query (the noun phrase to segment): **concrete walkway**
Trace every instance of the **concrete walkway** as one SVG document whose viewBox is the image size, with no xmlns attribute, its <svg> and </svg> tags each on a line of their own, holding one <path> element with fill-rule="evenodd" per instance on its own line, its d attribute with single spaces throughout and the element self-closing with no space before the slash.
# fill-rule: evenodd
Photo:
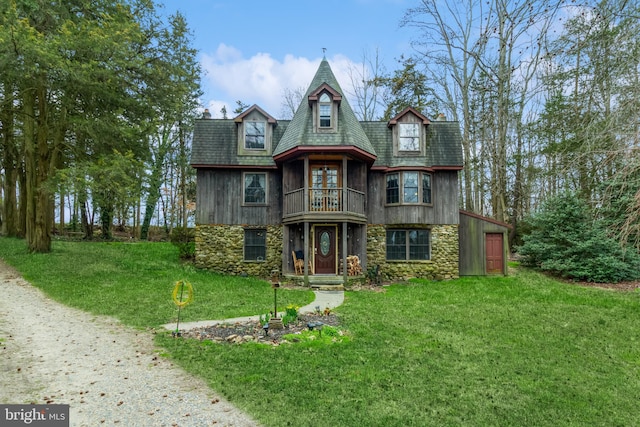
<svg viewBox="0 0 640 427">
<path fill-rule="evenodd" d="M 315 312 L 318 307 L 320 311 L 326 308 L 333 309 L 341 305 L 344 301 L 344 291 L 314 291 L 315 297 L 313 302 L 299 309 L 299 313 L 303 314 Z M 188 330 L 196 328 L 212 326 L 225 323 L 229 324 L 255 321 L 259 321 L 259 315 L 231 318 L 220 320 L 209 320 L 190 322 L 181 322 L 179 325 L 180 330 Z M 163 325 L 166 330 L 175 331 L 177 326 L 176 322 Z M 285 314 L 282 311 L 280 315 Z"/>
</svg>

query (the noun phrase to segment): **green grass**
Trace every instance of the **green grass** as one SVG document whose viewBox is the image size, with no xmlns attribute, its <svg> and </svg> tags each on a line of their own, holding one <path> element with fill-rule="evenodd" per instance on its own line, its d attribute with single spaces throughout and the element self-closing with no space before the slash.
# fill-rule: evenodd
<svg viewBox="0 0 640 427">
<path fill-rule="evenodd" d="M 296 426 L 486 426 L 618 426 L 637 425 L 640 394 L 640 293 L 613 292 L 561 283 L 521 268 L 513 276 L 468 278 L 439 282 L 419 281 L 391 286 L 385 293 L 348 292 L 344 304 L 336 310 L 350 336 L 345 342 L 309 341 L 275 347 L 254 344 L 226 345 L 172 338 L 169 334 L 157 334 L 157 341 L 169 358 L 207 381 L 216 390 L 267 426 L 291 425 Z M 136 326 L 153 326 L 167 321 L 173 310 L 168 301 L 174 281 L 184 276 L 196 286 L 196 301 L 184 311 L 197 311 L 198 300 L 236 299 L 210 308 L 223 317 L 260 313 L 260 307 L 269 306 L 272 295 L 268 283 L 218 276 L 181 266 L 172 247 L 154 244 L 124 245 L 112 244 L 56 243 L 52 255 L 26 255 L 16 241 L 0 239 L 0 254 L 39 286 L 69 304 L 82 307 L 82 300 L 114 299 L 107 303 L 126 323 Z M 115 309 L 143 296 L 152 290 L 161 296 L 134 311 Z M 264 301 L 249 307 L 236 307 L 240 299 Z M 105 280 L 117 281 L 117 289 L 105 295 Z M 132 295 L 128 288 L 147 281 L 144 290 Z M 103 308 L 93 302 L 88 309 L 94 312 Z M 253 288 L 265 288 L 255 296 L 248 293 Z M 151 317 L 145 310 L 156 312 Z"/>
<path fill-rule="evenodd" d="M 266 313 L 273 308 L 273 291 L 269 282 L 255 278 L 224 276 L 198 270 L 187 264 L 182 264 L 178 257 L 178 248 L 168 243 L 112 243 L 70 242 L 54 241 L 52 253 L 46 254 L 28 254 L 25 242 L 17 239 L 0 238 L 0 257 L 18 269 L 26 279 L 55 299 L 69 305 L 92 313 L 112 316 L 129 325 L 140 328 L 157 326 L 177 321 L 177 308 L 172 300 L 172 292 L 176 281 L 187 280 L 194 287 L 194 301 L 181 311 L 180 322 L 228 318 Z M 278 304 L 282 307 L 288 304 L 303 305 L 314 300 L 311 291 L 283 290 L 278 293 Z"/>
<path fill-rule="evenodd" d="M 514 278 L 467 278 L 446 282 L 416 281 L 410 284 L 391 286 L 386 293 L 348 293 L 345 304 L 336 310 L 351 335 L 348 343 L 328 345 L 308 343 L 268 348 L 253 345 L 225 346 L 160 337 L 159 341 L 179 364 L 207 379 L 210 385 L 269 426 L 284 425 L 307 426 L 328 425 L 351 426 L 456 426 L 498 425 L 502 426 L 637 425 L 640 393 L 640 344 L 639 295 L 616 293 L 561 284 L 534 273 L 520 271 Z"/>
</svg>

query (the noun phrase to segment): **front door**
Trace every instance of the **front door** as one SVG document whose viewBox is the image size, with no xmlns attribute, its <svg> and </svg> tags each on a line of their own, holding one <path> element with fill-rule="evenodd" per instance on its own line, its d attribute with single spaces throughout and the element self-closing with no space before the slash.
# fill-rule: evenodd
<svg viewBox="0 0 640 427">
<path fill-rule="evenodd" d="M 315 274 L 336 274 L 336 242 L 337 230 L 336 226 L 316 226 L 314 236 L 314 258 L 315 266 L 314 270 Z"/>
<path fill-rule="evenodd" d="M 486 243 L 485 247 L 486 251 L 486 270 L 487 274 L 503 274 L 503 253 L 504 252 L 503 245 L 503 234 L 499 233 L 486 233 Z"/>
</svg>

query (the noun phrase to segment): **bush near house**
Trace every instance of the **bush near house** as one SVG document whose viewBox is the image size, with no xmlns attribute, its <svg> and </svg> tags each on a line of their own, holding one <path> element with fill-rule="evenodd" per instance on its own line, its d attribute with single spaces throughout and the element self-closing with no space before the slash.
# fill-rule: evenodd
<svg viewBox="0 0 640 427">
<path fill-rule="evenodd" d="M 187 259 L 191 260 L 195 258 L 195 230 L 192 228 L 179 227 L 175 227 L 171 232 L 170 239 L 172 244 L 178 247 L 179 251 L 179 255 L 181 259 Z"/>
<path fill-rule="evenodd" d="M 608 235 L 603 222 L 594 215 L 589 206 L 572 193 L 566 193 L 547 201 L 540 212 L 532 216 L 529 221 L 531 229 L 530 234 L 524 236 L 524 244 L 517 249 L 522 257 L 523 265 L 534 267 L 561 277 L 580 281 L 599 282 L 616 282 L 639 279 L 640 275 L 640 255 L 632 248 L 623 248 L 616 239 Z"/>
</svg>

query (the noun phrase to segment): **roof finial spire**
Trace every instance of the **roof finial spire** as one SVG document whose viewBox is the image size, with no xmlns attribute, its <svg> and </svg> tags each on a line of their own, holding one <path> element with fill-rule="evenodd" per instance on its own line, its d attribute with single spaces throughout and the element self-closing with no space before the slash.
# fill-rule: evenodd
<svg viewBox="0 0 640 427">
<path fill-rule="evenodd" d="M 323 53 L 323 58 L 326 59 L 326 52 L 327 48 L 323 47 L 322 49 Z"/>
</svg>

